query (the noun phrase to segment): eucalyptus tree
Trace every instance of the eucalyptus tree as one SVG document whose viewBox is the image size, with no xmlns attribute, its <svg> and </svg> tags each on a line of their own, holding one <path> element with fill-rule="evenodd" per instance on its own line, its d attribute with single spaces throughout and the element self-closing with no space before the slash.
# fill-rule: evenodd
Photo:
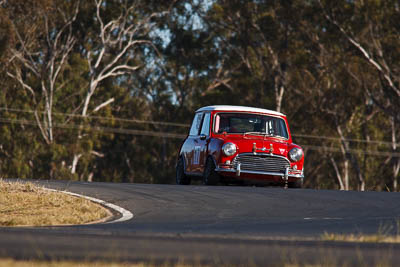
<svg viewBox="0 0 400 267">
<path fill-rule="evenodd" d="M 215 2 L 204 17 L 212 34 L 217 36 L 216 39 L 221 52 L 217 71 L 209 90 L 213 89 L 219 86 L 227 88 L 234 93 L 242 95 L 242 101 L 254 105 L 268 107 L 280 111 L 284 110 L 283 103 L 285 94 L 289 90 L 292 73 L 295 63 L 291 55 L 295 54 L 298 47 L 298 34 L 296 20 L 300 16 L 297 2 L 290 3 L 286 1 L 227 1 L 221 0 Z"/>
<path fill-rule="evenodd" d="M 155 25 L 155 20 L 162 14 L 168 13 L 168 8 L 174 1 L 150 10 L 144 1 L 114 1 L 110 0 L 78 1 L 40 0 L 42 1 L 5 1 L 2 5 L 2 12 L 10 23 L 16 41 L 9 50 L 11 56 L 7 58 L 8 65 L 7 74 L 14 82 L 19 95 L 28 100 L 16 108 L 21 112 L 25 112 L 29 121 L 25 121 L 21 124 L 31 123 L 38 127 L 43 143 L 40 147 L 48 152 L 48 157 L 42 161 L 40 165 L 47 165 L 52 178 L 55 172 L 68 169 L 71 175 L 66 177 L 77 178 L 92 177 L 96 164 L 96 158 L 104 156 L 99 135 L 87 130 L 90 116 L 97 114 L 111 115 L 110 107 L 118 99 L 122 98 L 120 87 L 121 82 L 131 76 L 134 71 L 145 67 L 146 50 L 156 49 L 149 37 L 149 33 Z M 125 90 L 122 94 L 130 95 L 131 90 Z M 39 169 L 34 163 L 28 168 Z M 77 176 L 79 162 L 81 163 L 79 176 Z M 62 150 L 57 153 L 55 147 Z M 56 128 L 61 130 L 55 133 Z"/>
<path fill-rule="evenodd" d="M 127 75 L 143 66 L 138 47 L 146 45 L 152 49 L 153 45 L 149 39 L 148 35 L 154 25 L 152 20 L 161 13 L 153 12 L 149 14 L 140 12 L 144 4 L 143 1 L 111 1 L 95 0 L 95 14 L 93 14 L 93 32 L 86 37 L 84 45 L 83 54 L 87 61 L 88 67 L 88 71 L 87 75 L 89 82 L 80 110 L 80 115 L 84 118 L 91 114 L 95 113 L 115 101 L 115 97 L 111 96 L 107 99 L 100 97 L 93 101 L 92 99 L 95 93 L 100 90 L 101 84 L 110 79 L 120 78 Z M 71 172 L 75 174 L 78 161 L 85 153 L 75 153 L 72 161 Z M 82 138 L 82 133 L 79 133 L 78 139 Z"/>
<path fill-rule="evenodd" d="M 391 137 L 388 141 L 392 142 L 391 148 L 394 155 L 398 151 L 398 139 L 399 131 L 397 126 L 400 122 L 400 116 L 398 111 L 400 107 L 400 70 L 399 66 L 400 52 L 398 48 L 400 44 L 400 33 L 399 29 L 400 9 L 399 3 L 395 1 L 356 1 L 354 2 L 342 1 L 338 4 L 333 5 L 328 1 L 323 1 L 319 0 L 320 7 L 327 22 L 331 23 L 353 49 L 353 55 L 359 59 L 359 71 L 351 71 L 353 78 L 363 87 L 369 98 L 371 103 L 375 105 L 381 110 L 390 118 L 388 123 L 390 131 L 387 131 L 387 136 Z M 400 169 L 400 157 L 396 156 L 392 156 L 388 161 L 392 167 L 392 187 L 396 192 L 398 189 L 398 177 Z"/>
<path fill-rule="evenodd" d="M 151 104 L 146 103 L 146 85 L 140 82 L 154 76 L 151 70 L 160 56 L 153 35 L 159 25 L 159 21 L 167 17 L 175 1 L 166 1 L 162 3 L 155 1 L 125 0 L 127 1 L 96 0 L 93 12 L 93 20 L 87 22 L 83 20 L 80 26 L 82 45 L 78 48 L 80 53 L 87 63 L 88 71 L 82 74 L 89 80 L 81 103 L 76 110 L 82 121 L 89 120 L 92 116 L 103 112 L 106 116 L 139 119 L 143 118 L 151 120 Z M 91 178 L 94 172 L 103 177 L 99 168 L 109 168 L 117 170 L 112 164 L 119 166 L 123 163 L 122 169 L 117 171 L 119 179 L 123 181 L 133 181 L 140 175 L 149 177 L 148 173 L 143 173 L 144 168 L 143 163 L 140 159 L 143 152 L 139 152 L 145 144 L 139 144 L 138 138 L 131 136 L 109 136 L 108 140 L 104 135 L 98 147 L 102 151 L 95 151 L 94 147 L 89 151 L 82 149 L 74 154 L 71 172 L 77 171 L 80 163 L 81 174 L 91 169 L 87 174 Z M 91 141 L 94 136 L 82 130 L 77 137 L 77 142 Z M 96 154 L 98 158 L 93 162 L 98 162 L 97 166 L 93 165 L 88 167 L 87 162 Z M 127 144 L 126 149 L 122 154 L 119 142 Z M 87 25 L 91 30 L 89 34 L 83 34 Z M 118 149 L 117 154 L 112 155 L 110 149 Z M 112 142 L 115 146 L 110 145 L 106 142 Z M 106 162 L 112 158 L 115 160 Z M 126 176 L 121 178 L 121 174 Z M 144 154 L 148 154 L 147 150 Z"/>
<path fill-rule="evenodd" d="M 15 48 L 11 49 L 10 68 L 7 72 L 7 75 L 16 80 L 27 93 L 30 97 L 35 119 L 43 138 L 48 145 L 54 142 L 53 130 L 53 110 L 57 100 L 55 95 L 60 91 L 61 85 L 57 83 L 62 71 L 65 67 L 70 53 L 76 41 L 73 35 L 72 24 L 76 19 L 79 8 L 79 0 L 75 5 L 68 7 L 60 8 L 60 4 L 55 1 L 49 3 L 45 1 L 33 3 L 28 3 L 24 1 L 23 6 L 31 4 L 34 8 L 35 13 L 32 18 L 29 18 L 28 23 L 24 21 L 26 14 L 20 14 L 16 17 L 11 16 L 17 42 Z M 13 2 L 10 6 L 6 6 L 6 9 L 18 8 L 18 3 Z M 72 11 L 67 9 L 71 7 Z"/>
<path fill-rule="evenodd" d="M 61 169 L 53 166 L 54 157 L 60 158 L 55 151 L 64 150 L 56 145 L 54 112 L 61 112 L 63 104 L 60 100 L 65 97 L 60 79 L 68 64 L 68 59 L 76 40 L 73 35 L 72 24 L 76 19 L 78 12 L 79 1 L 70 2 L 45 0 L 39 1 L 20 1 L 3 1 L 1 8 L 2 17 L 6 17 L 9 26 L 8 33 L 11 39 L 4 61 L 5 73 L 8 77 L 3 95 L 5 99 L 2 108 L 9 117 L 4 121 L 11 126 L 7 130 L 12 130 L 14 135 L 30 139 L 33 149 L 27 149 L 26 153 L 10 156 L 9 166 L 18 166 L 22 165 L 33 171 L 48 170 L 47 175 L 53 176 L 54 170 Z M 27 125 L 36 126 L 39 131 L 39 137 L 32 133 Z M 23 129 L 20 133 L 15 125 Z M 9 148 L 9 153 L 17 150 Z M 18 116 L 11 114 L 17 112 Z"/>
</svg>

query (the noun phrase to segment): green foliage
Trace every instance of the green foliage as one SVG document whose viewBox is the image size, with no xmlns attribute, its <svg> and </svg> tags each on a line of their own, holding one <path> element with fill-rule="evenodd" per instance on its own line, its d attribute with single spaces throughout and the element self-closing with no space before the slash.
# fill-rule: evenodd
<svg viewBox="0 0 400 267">
<path fill-rule="evenodd" d="M 400 179 L 394 170 L 400 163 L 398 155 L 400 109 L 400 38 L 398 28 L 400 13 L 397 1 L 265 1 L 190 0 L 180 1 L 126 1 L 104 0 L 99 13 L 104 24 L 127 18 L 125 23 L 133 27 L 144 24 L 131 38 L 144 42 L 131 47 L 115 61 L 120 65 L 139 66 L 136 71 L 111 75 L 97 84 L 89 103 L 87 114 L 82 111 L 91 83 L 123 49 L 128 40 L 128 35 L 119 42 L 104 44 L 94 1 L 28 0 L 4 1 L 0 8 L 0 141 L 0 177 L 38 178 L 149 183 L 173 183 L 177 152 L 182 140 L 178 138 L 167 138 L 166 133 L 185 135 L 189 128 L 170 124 L 166 125 L 150 122 L 190 123 L 195 109 L 204 105 L 221 104 L 253 106 L 280 110 L 288 115 L 295 141 L 306 148 L 306 187 L 340 189 L 338 178 L 349 175 L 348 188 L 374 190 L 395 190 L 395 181 Z M 74 43 L 64 58 L 56 52 L 67 44 L 71 36 Z M 121 27 L 111 29 L 110 39 L 124 33 Z M 105 45 L 105 57 L 94 67 Z M 56 66 L 60 66 L 58 76 L 50 76 Z M 75 10 L 79 10 L 69 27 L 66 22 L 74 17 Z M 380 142 L 360 142 L 356 140 L 376 140 Z"/>
</svg>

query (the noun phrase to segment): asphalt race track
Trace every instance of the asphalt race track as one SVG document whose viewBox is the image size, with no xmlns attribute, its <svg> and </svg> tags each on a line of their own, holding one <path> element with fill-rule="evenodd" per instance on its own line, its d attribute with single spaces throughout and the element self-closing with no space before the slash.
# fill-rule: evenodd
<svg viewBox="0 0 400 267">
<path fill-rule="evenodd" d="M 0 228 L 0 257 L 11 257 L 17 259 L 25 259 L 107 261 L 164 263 L 184 262 L 189 263 L 202 263 L 214 265 L 280 265 L 288 263 L 367 265 L 385 264 L 395 266 L 400 264 L 400 244 L 331 242 L 317 240 L 326 232 L 331 233 L 398 234 L 400 219 L 400 193 L 370 192 L 348 192 L 328 190 L 288 189 L 273 187 L 148 185 L 142 184 L 91 183 L 51 181 L 41 181 L 46 187 L 73 192 L 101 199 L 120 206 L 132 212 L 134 217 L 129 221 L 91 225 L 29 228 Z"/>
</svg>

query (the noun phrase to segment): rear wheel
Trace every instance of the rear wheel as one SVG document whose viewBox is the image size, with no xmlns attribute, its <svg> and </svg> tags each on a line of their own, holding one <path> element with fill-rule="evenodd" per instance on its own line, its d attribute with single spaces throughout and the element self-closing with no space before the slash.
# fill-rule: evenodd
<svg viewBox="0 0 400 267">
<path fill-rule="evenodd" d="M 182 185 L 189 185 L 191 181 L 190 177 L 187 176 L 184 171 L 184 162 L 183 157 L 180 157 L 177 164 L 176 169 L 176 183 Z"/>
<path fill-rule="evenodd" d="M 208 157 L 206 161 L 206 165 L 203 174 L 203 184 L 208 185 L 215 185 L 219 183 L 220 179 L 219 174 L 215 171 L 216 167 L 214 162 L 212 158 L 210 157 Z"/>
</svg>

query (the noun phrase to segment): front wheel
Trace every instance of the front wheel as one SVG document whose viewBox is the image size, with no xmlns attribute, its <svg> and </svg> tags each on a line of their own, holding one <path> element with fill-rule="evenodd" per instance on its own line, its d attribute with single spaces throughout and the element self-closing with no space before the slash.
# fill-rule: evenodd
<svg viewBox="0 0 400 267">
<path fill-rule="evenodd" d="M 303 179 L 298 179 L 294 182 L 289 182 L 288 185 L 289 188 L 302 188 L 303 184 Z"/>
<path fill-rule="evenodd" d="M 180 185 L 189 185 L 191 181 L 190 177 L 187 176 L 184 171 L 184 162 L 183 157 L 180 157 L 177 164 L 176 169 L 176 183 Z"/>
<path fill-rule="evenodd" d="M 206 185 L 215 185 L 219 183 L 220 179 L 219 174 L 215 171 L 216 167 L 214 162 L 212 158 L 210 156 L 206 161 L 206 165 L 203 174 L 203 184 Z"/>
</svg>

